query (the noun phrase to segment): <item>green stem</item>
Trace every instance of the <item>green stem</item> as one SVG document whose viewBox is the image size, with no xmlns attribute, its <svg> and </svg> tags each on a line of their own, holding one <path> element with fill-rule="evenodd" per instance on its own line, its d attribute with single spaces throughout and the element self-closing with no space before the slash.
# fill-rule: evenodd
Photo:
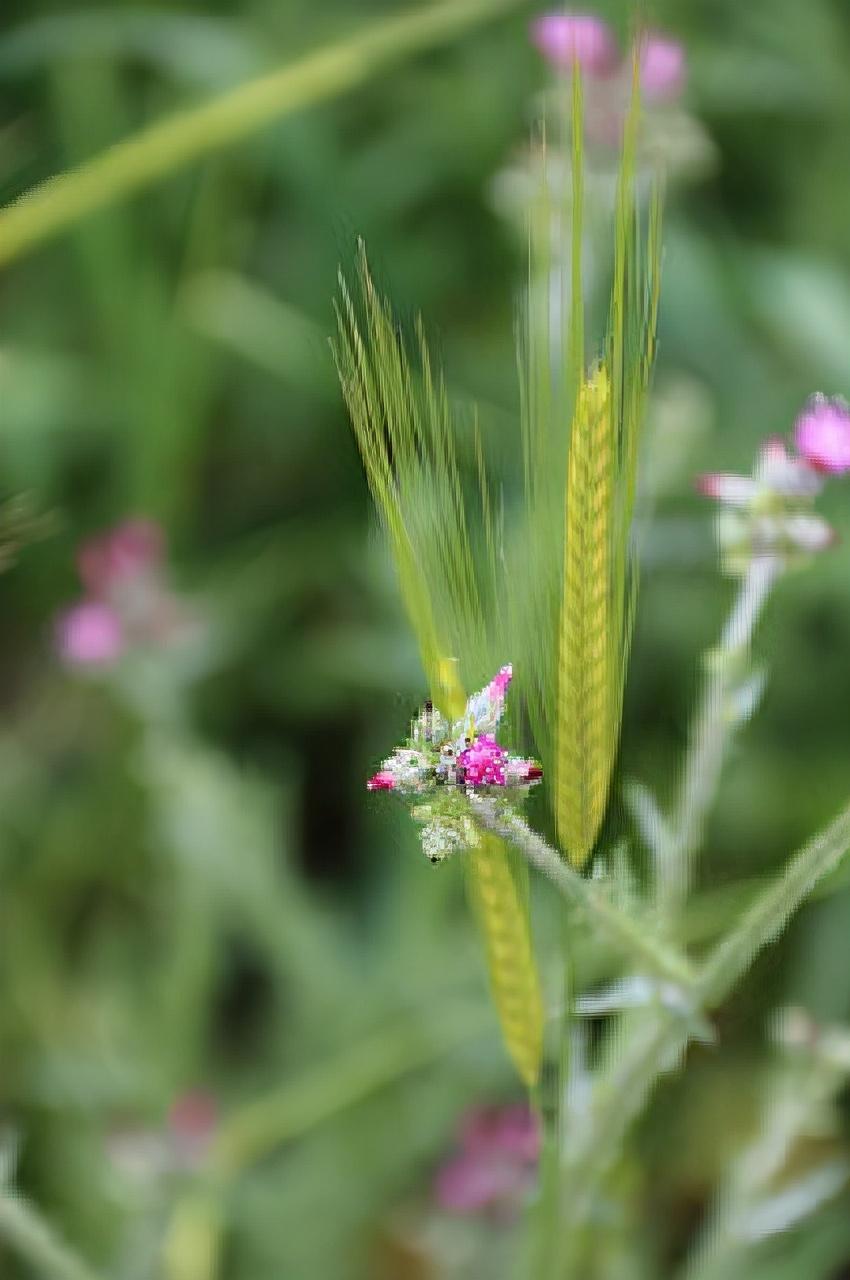
<svg viewBox="0 0 850 1280">
<path fill-rule="evenodd" d="M 661 1074 L 676 1067 L 690 1040 L 689 1026 L 675 1011 L 659 1006 L 638 1016 L 628 1014 L 610 1040 L 608 1061 L 598 1076 L 591 1103 L 572 1135 L 563 1206 L 562 1229 L 571 1243 L 568 1276 L 580 1276 L 586 1227 L 605 1177 L 615 1162 L 631 1123 L 643 1111 Z M 836 819 L 794 856 L 782 876 L 762 892 L 730 934 L 714 950 L 700 972 L 692 992 L 694 1008 L 713 1008 L 720 1004 L 747 971 L 756 955 L 774 940 L 820 880 L 838 866 L 850 848 L 850 803 Z"/>
<path fill-rule="evenodd" d="M 443 0 L 410 13 L 388 18 L 348 38 L 149 127 L 72 170 L 36 187 L 0 212 L 0 264 L 11 261 L 83 217 L 148 186 L 185 165 L 226 146 L 299 109 L 356 87 L 375 73 L 409 55 L 447 42 L 469 27 L 520 6 L 525 0 Z"/>
<path fill-rule="evenodd" d="M 718 1004 L 747 970 L 758 953 L 778 937 L 792 916 L 820 881 L 839 866 L 850 847 L 850 804 L 828 827 L 803 847 L 792 859 L 781 878 L 764 890 L 748 909 L 739 923 L 718 945 L 705 966 L 700 978 L 699 987 L 703 1002 L 709 1006 Z"/>
<path fill-rule="evenodd" d="M 0 1194 L 0 1236 L 32 1269 L 35 1274 L 44 1280 L 99 1280 L 98 1276 L 60 1240 L 38 1213 L 35 1208 L 19 1195 L 8 1189 L 1 1189 Z"/>
<path fill-rule="evenodd" d="M 670 922 L 677 919 L 690 887 L 694 857 L 699 844 L 705 819 L 716 795 L 729 744 L 736 725 L 735 716 L 730 716 L 729 697 L 735 680 L 740 678 L 740 658 L 750 647 L 757 624 L 773 587 L 782 573 L 782 562 L 778 559 L 764 557 L 754 559 L 744 575 L 717 649 L 711 656 L 700 702 L 692 727 L 684 771 L 673 813 L 663 829 L 658 850 L 658 900 L 662 916 Z"/>
<path fill-rule="evenodd" d="M 676 951 L 662 944 L 639 922 L 618 909 L 609 899 L 602 888 L 584 878 L 563 860 L 561 856 L 516 815 L 502 815 L 491 802 L 472 798 L 471 803 L 480 825 L 513 844 L 529 863 L 549 878 L 563 895 L 637 964 L 644 966 L 652 973 L 687 988 L 693 983 L 694 973 L 686 958 Z"/>
</svg>

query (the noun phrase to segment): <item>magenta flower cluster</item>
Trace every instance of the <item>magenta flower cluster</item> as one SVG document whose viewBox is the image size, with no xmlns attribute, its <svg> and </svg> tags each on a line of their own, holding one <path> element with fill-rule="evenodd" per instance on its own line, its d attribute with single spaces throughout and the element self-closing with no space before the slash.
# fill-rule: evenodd
<svg viewBox="0 0 850 1280">
<path fill-rule="evenodd" d="M 563 13 L 551 12 L 534 19 L 531 28 L 532 41 L 549 63 L 559 71 L 570 73 L 576 64 L 587 78 L 598 80 L 606 79 L 631 65 L 631 55 L 626 59 L 621 58 L 613 31 L 602 19 L 590 14 Z M 661 32 L 647 31 L 639 39 L 636 50 L 631 51 L 638 57 L 641 92 L 647 102 L 671 102 L 679 97 L 684 88 L 687 70 L 685 52 L 681 43 Z"/>
<path fill-rule="evenodd" d="M 520 1207 L 534 1186 L 541 1144 L 539 1127 L 534 1113 L 524 1103 L 502 1107 L 475 1108 L 466 1114 L 459 1127 L 457 1152 L 437 1171 L 434 1188 L 436 1201 L 445 1211 L 460 1215 L 487 1214 L 498 1217 L 512 1216 Z"/>
</svg>

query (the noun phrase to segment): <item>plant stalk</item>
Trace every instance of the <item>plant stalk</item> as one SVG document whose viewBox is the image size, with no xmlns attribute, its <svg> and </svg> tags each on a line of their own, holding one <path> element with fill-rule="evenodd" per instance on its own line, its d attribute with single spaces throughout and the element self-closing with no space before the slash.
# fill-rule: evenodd
<svg viewBox="0 0 850 1280">
<path fill-rule="evenodd" d="M 133 135 L 77 167 L 33 188 L 0 212 L 0 265 L 12 261 L 82 218 L 152 184 L 184 166 L 225 147 L 302 108 L 327 99 L 358 86 L 374 74 L 412 54 L 446 43 L 470 27 L 519 7 L 525 0 L 445 0 L 375 23 L 367 29 L 240 86 L 198 106 L 184 110 Z"/>
</svg>

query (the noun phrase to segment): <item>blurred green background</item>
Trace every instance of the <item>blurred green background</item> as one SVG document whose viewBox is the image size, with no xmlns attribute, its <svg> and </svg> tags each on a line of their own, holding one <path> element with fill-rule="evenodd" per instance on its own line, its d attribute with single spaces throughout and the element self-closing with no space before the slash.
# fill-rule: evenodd
<svg viewBox="0 0 850 1280">
<path fill-rule="evenodd" d="M 418 661 L 374 520 L 328 352 L 337 269 L 364 236 L 379 278 L 403 315 L 422 310 L 457 396 L 478 401 L 492 439 L 517 431 L 513 312 L 524 270 L 522 238 L 493 204 L 493 180 L 525 144 L 546 70 L 526 37 L 531 7 L 513 12 L 259 131 L 41 245 L 0 274 L 0 483 L 5 497 L 28 493 L 49 524 L 4 577 L 0 661 L 0 1124 L 4 1168 L 102 1274 L 196 1280 L 219 1221 L 221 1274 L 239 1280 L 495 1275 L 475 1224 L 442 1222 L 429 1187 L 464 1105 L 517 1096 L 496 1032 L 457 867 L 429 868 L 401 809 L 365 795 L 364 779 L 399 736 L 423 691 Z M 714 145 L 701 175 L 670 186 L 654 423 L 665 473 L 644 576 L 620 767 L 671 796 L 704 653 L 717 636 L 732 591 L 711 556 L 710 515 L 691 489 L 702 469 L 747 470 L 763 436 L 786 431 L 811 391 L 850 395 L 850 10 L 844 0 L 671 0 L 651 6 L 653 20 L 688 46 L 687 105 Z M 151 122 L 400 10 L 391 0 L 279 0 L 99 6 L 7 0 L 0 18 L 0 199 L 5 202 Z M 850 488 L 835 482 L 823 504 L 845 543 L 781 585 L 760 633 L 757 656 L 770 675 L 763 708 L 738 742 L 707 837 L 700 878 L 708 891 L 771 870 L 846 801 L 850 776 Z M 809 906 L 719 1020 L 722 1050 L 696 1050 L 683 1083 L 665 1087 L 640 1134 L 643 1164 L 631 1172 L 647 1210 L 646 1249 L 666 1274 L 751 1108 L 771 1009 L 794 999 L 825 1020 L 850 1018 L 850 891 Z M 133 514 L 159 519 L 169 533 L 173 584 L 204 624 L 190 659 L 156 655 L 101 681 L 64 670 L 53 651 L 54 617 L 80 594 L 73 553 L 84 538 Z M 191 1170 L 161 1174 L 150 1151 L 176 1097 L 197 1089 L 213 1095 L 223 1118 L 263 1097 L 248 1159 L 220 1204 L 196 1199 Z M 847 1198 L 788 1243 L 784 1275 L 850 1275 Z M 0 1241 L 0 1275 L 31 1274 Z M 626 3 L 598 4 L 626 38 Z M 115 1156 L 116 1134 L 137 1153 L 133 1170 Z"/>
</svg>

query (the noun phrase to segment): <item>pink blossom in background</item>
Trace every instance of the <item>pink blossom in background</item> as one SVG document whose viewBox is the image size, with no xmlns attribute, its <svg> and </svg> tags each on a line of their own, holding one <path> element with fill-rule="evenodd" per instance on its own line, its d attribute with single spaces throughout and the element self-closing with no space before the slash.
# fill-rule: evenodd
<svg viewBox="0 0 850 1280">
<path fill-rule="evenodd" d="M 120 619 L 111 606 L 91 599 L 74 606 L 60 617 L 57 629 L 57 641 L 60 654 L 68 664 L 82 666 L 110 666 L 120 657 L 125 647 L 124 630 Z"/>
<path fill-rule="evenodd" d="M 201 1089 L 196 1089 L 177 1096 L 170 1109 L 168 1119 L 168 1134 L 173 1145 L 175 1163 L 180 1167 L 187 1168 L 199 1165 L 204 1159 L 215 1136 L 219 1120 L 218 1105 L 215 1096 Z"/>
<path fill-rule="evenodd" d="M 759 486 L 753 477 L 719 472 L 702 474 L 696 478 L 695 484 L 698 492 L 707 497 L 735 506 L 747 507 L 759 493 Z"/>
<path fill-rule="evenodd" d="M 686 78 L 686 57 L 683 44 L 659 32 L 647 32 L 640 41 L 639 69 L 641 92 L 646 101 L 668 102 L 678 98 L 684 89 Z"/>
<path fill-rule="evenodd" d="M 551 64 L 560 70 L 571 71 L 575 63 L 589 76 L 605 76 L 615 69 L 618 59 L 617 47 L 612 31 L 604 21 L 592 15 L 548 13 L 539 17 L 531 24 L 531 38 L 536 47 Z"/>
<path fill-rule="evenodd" d="M 76 555 L 77 569 L 84 588 L 84 598 L 59 619 L 58 646 L 61 657 L 71 665 L 107 666 L 136 646 L 164 647 L 185 632 L 191 620 L 179 599 L 170 591 L 165 574 L 165 535 L 158 523 L 142 518 L 132 518 L 84 542 Z"/>
<path fill-rule="evenodd" d="M 795 445 L 801 456 L 816 470 L 839 475 L 850 472 L 850 408 L 842 399 L 829 399 L 819 394 L 812 398 L 796 421 L 794 433 Z"/>
<path fill-rule="evenodd" d="M 92 596 L 101 597 L 140 575 L 161 565 L 165 549 L 165 538 L 161 527 L 152 521 L 140 518 L 125 521 L 106 533 L 85 541 L 77 554 L 77 567 L 83 585 Z"/>
<path fill-rule="evenodd" d="M 461 1123 L 460 1140 L 465 1149 L 472 1152 L 489 1152 L 496 1151 L 516 1158 L 523 1162 L 534 1164 L 539 1160 L 541 1142 L 539 1126 L 535 1115 L 526 1104 L 521 1103 L 502 1107 L 484 1107 L 474 1109 L 466 1114 Z"/>
<path fill-rule="evenodd" d="M 106 1154 L 116 1170 L 133 1181 L 152 1184 L 176 1174 L 196 1174 L 203 1166 L 219 1128 L 219 1108 L 215 1096 L 201 1089 L 195 1089 L 177 1096 L 170 1107 L 166 1121 L 156 1127 L 125 1122 L 114 1125 L 105 1134 Z"/>
<path fill-rule="evenodd" d="M 460 1214 L 489 1212 L 503 1217 L 517 1210 L 534 1185 L 540 1150 L 540 1135 L 535 1116 L 525 1104 L 501 1108 L 495 1107 L 474 1109 L 465 1116 L 459 1129 L 459 1150 L 437 1172 L 434 1189 L 438 1205 L 448 1212 Z"/>
<path fill-rule="evenodd" d="M 772 505 L 776 499 L 804 500 L 814 498 L 822 491 L 824 481 L 807 458 L 795 456 L 780 436 L 769 438 L 762 444 L 753 474 L 746 476 L 729 473 L 708 473 L 697 477 L 696 488 L 704 495 L 732 507 L 752 508 L 769 500 Z"/>
</svg>

